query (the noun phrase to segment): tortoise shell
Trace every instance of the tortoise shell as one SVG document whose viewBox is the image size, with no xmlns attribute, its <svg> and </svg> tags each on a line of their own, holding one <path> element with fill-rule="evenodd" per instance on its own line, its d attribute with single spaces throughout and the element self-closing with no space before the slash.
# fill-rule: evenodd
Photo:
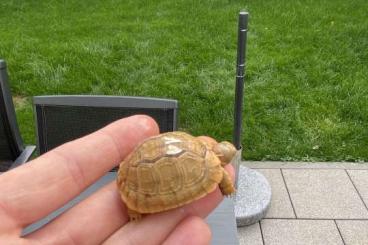
<svg viewBox="0 0 368 245">
<path fill-rule="evenodd" d="M 209 145 L 195 137 L 183 132 L 171 132 L 148 138 L 135 148 L 135 149 L 120 165 L 118 173 L 117 182 L 121 197 L 124 202 L 130 210 L 140 214 L 147 213 L 155 213 L 175 208 L 196 200 L 215 190 L 223 179 L 225 171 L 221 165 L 219 157 L 210 149 Z"/>
</svg>

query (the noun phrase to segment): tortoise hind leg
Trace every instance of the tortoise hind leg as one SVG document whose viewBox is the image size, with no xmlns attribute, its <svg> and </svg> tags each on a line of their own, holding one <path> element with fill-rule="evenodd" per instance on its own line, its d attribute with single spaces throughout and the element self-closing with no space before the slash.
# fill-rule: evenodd
<svg viewBox="0 0 368 245">
<path fill-rule="evenodd" d="M 130 221 L 137 221 L 141 219 L 142 217 L 143 216 L 139 213 L 131 209 L 127 208 L 128 214 Z"/>
<path fill-rule="evenodd" d="M 219 182 L 219 187 L 223 195 L 228 196 L 235 192 L 235 188 L 234 187 L 230 176 L 224 168 L 223 170 L 223 177 L 220 183 Z"/>
</svg>

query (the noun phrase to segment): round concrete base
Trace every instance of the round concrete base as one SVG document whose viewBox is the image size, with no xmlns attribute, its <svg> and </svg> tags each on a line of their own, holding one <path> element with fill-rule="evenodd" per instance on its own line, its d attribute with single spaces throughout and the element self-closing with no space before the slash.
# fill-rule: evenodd
<svg viewBox="0 0 368 245">
<path fill-rule="evenodd" d="M 243 226 L 250 225 L 255 223 L 264 217 L 270 205 L 271 199 L 271 188 L 267 180 L 263 175 L 256 171 L 241 165 L 239 167 L 238 183 L 236 195 L 234 198 L 235 200 L 235 211 L 237 226 Z"/>
</svg>

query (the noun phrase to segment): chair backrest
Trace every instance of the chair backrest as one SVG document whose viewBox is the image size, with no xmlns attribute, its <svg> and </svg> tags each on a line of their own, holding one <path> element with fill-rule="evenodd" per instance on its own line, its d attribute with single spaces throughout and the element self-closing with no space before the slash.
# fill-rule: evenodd
<svg viewBox="0 0 368 245">
<path fill-rule="evenodd" d="M 4 60 L 0 60 L 0 165 L 4 165 L 5 163 L 9 166 L 0 166 L 0 168 L 5 169 L 11 165 L 14 160 L 20 155 L 24 148 L 22 139 L 19 130 L 16 118 L 15 110 L 10 91 L 8 84 L 8 76 L 7 71 L 6 64 Z"/>
<path fill-rule="evenodd" d="M 84 136 L 118 119 L 136 114 L 145 114 L 154 118 L 157 122 L 160 128 L 160 132 L 165 132 L 177 130 L 177 115 L 178 105 L 176 100 L 163 99 L 143 97 L 107 96 L 98 96 L 81 95 L 77 96 L 38 96 L 33 98 L 36 121 L 39 154 L 41 154 L 50 150 L 57 146 L 74 139 Z"/>
</svg>

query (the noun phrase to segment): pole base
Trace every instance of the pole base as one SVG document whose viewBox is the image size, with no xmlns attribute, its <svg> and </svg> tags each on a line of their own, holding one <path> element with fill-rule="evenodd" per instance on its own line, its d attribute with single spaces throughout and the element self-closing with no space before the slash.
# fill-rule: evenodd
<svg viewBox="0 0 368 245">
<path fill-rule="evenodd" d="M 252 169 L 246 167 L 239 164 L 238 172 L 238 176 L 237 191 L 235 197 L 235 213 L 237 225 L 238 227 L 250 225 L 255 223 L 262 219 L 265 215 L 270 206 L 271 200 L 271 188 L 266 178 L 260 173 Z"/>
</svg>

